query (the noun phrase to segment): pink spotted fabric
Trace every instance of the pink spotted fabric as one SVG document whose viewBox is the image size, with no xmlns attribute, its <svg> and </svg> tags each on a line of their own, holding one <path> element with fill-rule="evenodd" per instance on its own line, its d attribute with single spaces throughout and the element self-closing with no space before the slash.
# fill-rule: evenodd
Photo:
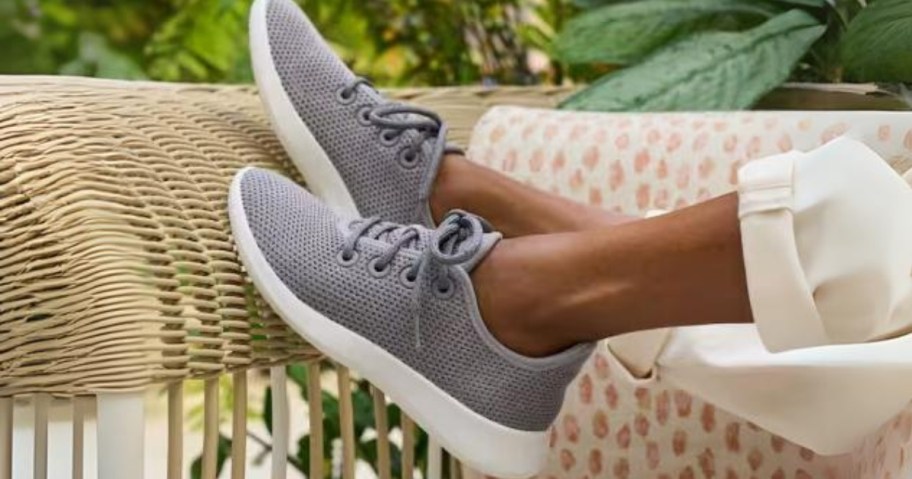
<svg viewBox="0 0 912 479">
<path fill-rule="evenodd" d="M 762 112 L 662 114 L 596 114 L 504 107 L 491 110 L 477 125 L 468 152 L 471 158 L 545 190 L 615 211 L 641 215 L 650 210 L 677 208 L 732 191 L 738 169 L 750 160 L 795 149 L 809 150 L 844 134 L 863 141 L 894 165 L 912 164 L 912 114 L 871 112 Z M 838 456 L 822 456 L 761 429 L 656 378 L 634 379 L 603 346 L 570 386 L 564 407 L 550 433 L 551 455 L 542 479 L 650 478 L 661 479 L 719 478 L 723 479 L 912 478 L 912 406 L 860 443 L 854 451 Z"/>
<path fill-rule="evenodd" d="M 474 131 L 469 150 L 471 158 L 549 191 L 606 208 L 633 214 L 644 214 L 647 210 L 677 208 L 731 191 L 736 181 L 736 172 L 746 161 L 795 149 L 810 150 L 844 134 L 863 141 L 891 162 L 912 156 L 912 114 L 898 112 L 767 112 L 656 114 L 598 114 L 502 107 L 492 110 L 482 118 Z"/>
<path fill-rule="evenodd" d="M 909 458 L 912 453 L 912 410 L 907 410 L 865 441 L 852 453 L 839 456 L 818 456 L 810 450 L 788 442 L 691 395 L 654 379 L 640 381 L 632 379 L 624 368 L 605 350 L 600 350 L 569 390 L 565 407 L 551 431 L 551 457 L 542 478 L 645 478 L 668 479 L 719 478 L 729 479 L 898 478 L 910 477 Z"/>
</svg>

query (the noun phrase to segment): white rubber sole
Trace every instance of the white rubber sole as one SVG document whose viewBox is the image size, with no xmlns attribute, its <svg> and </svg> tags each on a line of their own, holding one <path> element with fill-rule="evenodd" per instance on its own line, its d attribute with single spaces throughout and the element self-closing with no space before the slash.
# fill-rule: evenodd
<svg viewBox="0 0 912 479">
<path fill-rule="evenodd" d="M 293 163 L 304 177 L 311 192 L 340 214 L 350 218 L 360 217 L 357 207 L 341 176 L 304 122 L 297 113 L 283 86 L 272 58 L 267 28 L 267 10 L 268 0 L 256 0 L 250 9 L 249 30 L 249 38 L 254 77 L 265 109 L 270 119 L 273 129 Z"/>
<path fill-rule="evenodd" d="M 248 273 L 266 300 L 291 328 L 320 350 L 336 361 L 355 370 L 382 390 L 445 448 L 469 466 L 486 474 L 507 478 L 525 478 L 538 473 L 544 466 L 548 451 L 547 433 L 523 431 L 509 428 L 490 420 L 471 410 L 382 348 L 324 316 L 298 299 L 275 274 L 255 241 L 247 221 L 241 196 L 240 185 L 247 168 L 236 175 L 229 192 L 229 215 L 240 257 Z"/>
</svg>

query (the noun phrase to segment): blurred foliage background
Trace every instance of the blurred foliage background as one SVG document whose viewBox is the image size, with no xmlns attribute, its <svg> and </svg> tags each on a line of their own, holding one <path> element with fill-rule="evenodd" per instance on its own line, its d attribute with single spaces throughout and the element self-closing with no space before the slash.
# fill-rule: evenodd
<svg viewBox="0 0 912 479">
<path fill-rule="evenodd" d="M 343 58 L 358 71 L 383 86 L 423 86 L 477 84 L 527 84 L 563 82 L 569 74 L 580 80 L 592 79 L 599 68 L 588 66 L 574 67 L 571 71 L 551 57 L 552 40 L 567 18 L 577 12 L 578 6 L 571 0 L 298 0 Z M 247 12 L 252 0 L 0 0 L 0 45 L 4 52 L 4 61 L 0 63 L 0 73 L 62 74 L 182 82 L 252 82 L 246 33 Z"/>
<path fill-rule="evenodd" d="M 727 110 L 748 108 L 785 81 L 833 83 L 847 81 L 877 82 L 909 103 L 912 68 L 912 0 L 297 0 L 335 49 L 354 70 L 381 87 L 483 85 L 589 84 L 588 88 L 564 102 L 561 108 L 604 111 Z M 5 51 L 0 73 L 62 74 L 179 82 L 252 83 L 246 30 L 247 12 L 253 0 L 0 0 L 0 46 Z"/>
</svg>

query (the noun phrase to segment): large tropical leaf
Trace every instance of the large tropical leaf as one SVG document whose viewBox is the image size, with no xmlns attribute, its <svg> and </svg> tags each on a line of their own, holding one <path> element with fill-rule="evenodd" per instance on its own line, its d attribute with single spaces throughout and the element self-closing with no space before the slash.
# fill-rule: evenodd
<svg viewBox="0 0 912 479">
<path fill-rule="evenodd" d="M 583 9 L 593 8 L 605 5 L 629 2 L 634 2 L 639 0 L 573 0 L 571 4 Z M 823 7 L 829 0 L 768 0 L 774 3 L 790 4 L 795 5 L 817 7 Z M 856 2 L 861 0 L 836 0 L 837 2 L 852 1 Z"/>
<path fill-rule="evenodd" d="M 635 0 L 572 0 L 572 5 L 582 9 L 586 9 L 593 8 L 609 4 L 622 3 L 626 1 L 637 1 Z"/>
<path fill-rule="evenodd" d="M 785 80 L 795 65 L 825 29 L 814 17 L 800 10 L 793 10 L 776 17 L 751 30 L 737 33 L 717 32 L 700 34 L 666 47 L 638 65 L 610 74 L 590 87 L 565 101 L 561 108 L 580 110 L 607 111 L 725 110 L 747 108 L 761 96 Z"/>
<path fill-rule="evenodd" d="M 912 82 L 912 0 L 878 0 L 872 2 L 857 15 L 849 25 L 842 47 L 842 57 L 847 75 L 850 79 L 860 81 L 882 81 Z"/>
<path fill-rule="evenodd" d="M 772 0 L 776 3 L 780 3 L 803 6 L 816 7 L 822 7 L 826 4 L 828 0 Z"/>
<path fill-rule="evenodd" d="M 624 64 L 636 61 L 669 42 L 695 32 L 711 29 L 731 30 L 757 24 L 781 11 L 753 0 L 644 0 L 635 2 L 607 5 L 581 14 L 569 22 L 557 38 L 556 53 L 563 60 L 570 63 L 602 62 L 616 64 Z"/>
</svg>

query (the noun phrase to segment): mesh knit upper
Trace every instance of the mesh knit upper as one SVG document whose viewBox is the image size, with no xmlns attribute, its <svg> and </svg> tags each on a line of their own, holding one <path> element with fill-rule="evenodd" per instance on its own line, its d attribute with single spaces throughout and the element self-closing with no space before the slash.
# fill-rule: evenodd
<svg viewBox="0 0 912 479">
<path fill-rule="evenodd" d="M 418 223 L 427 224 L 426 204 L 419 204 L 420 187 L 426 176 L 436 174 L 429 165 L 430 143 L 423 145 L 424 154 L 418 164 L 409 168 L 400 164 L 399 155 L 418 135 L 413 132 L 404 132 L 395 145 L 381 144 L 379 128 L 359 122 L 358 116 L 363 108 L 386 103 L 378 94 L 370 88 L 358 87 L 356 99 L 349 104 L 338 99 L 338 92 L 356 78 L 331 50 L 303 12 L 290 0 L 270 0 L 267 6 L 267 27 L 270 50 L 281 82 L 296 111 L 339 172 L 362 216 L 379 216 L 385 220 L 407 224 Z"/>
<path fill-rule="evenodd" d="M 456 274 L 456 293 L 446 299 L 433 294 L 429 277 L 416 289 L 400 283 L 399 274 L 421 254 L 415 249 L 405 249 L 394 259 L 390 274 L 377 278 L 369 272 L 368 262 L 390 246 L 382 241 L 365 239 L 359 243 L 357 261 L 345 267 L 338 258 L 347 231 L 343 222 L 325 205 L 290 180 L 263 170 L 251 170 L 244 174 L 241 186 L 243 207 L 256 242 L 271 266 L 283 282 L 299 299 L 325 316 L 382 347 L 472 410 L 503 425 L 521 430 L 542 431 L 549 426 L 560 409 L 565 389 L 591 351 L 591 347 L 579 347 L 548 359 L 529 359 L 507 351 L 487 332 L 479 315 L 472 285 L 468 275 L 460 269 Z M 417 311 L 421 319 L 420 348 L 415 340 L 414 315 Z M 415 302 L 415 294 L 426 295 L 419 303 Z M 415 310 L 416 304 L 422 304 L 420 312 Z M 427 239 L 428 229 L 421 235 Z"/>
</svg>

